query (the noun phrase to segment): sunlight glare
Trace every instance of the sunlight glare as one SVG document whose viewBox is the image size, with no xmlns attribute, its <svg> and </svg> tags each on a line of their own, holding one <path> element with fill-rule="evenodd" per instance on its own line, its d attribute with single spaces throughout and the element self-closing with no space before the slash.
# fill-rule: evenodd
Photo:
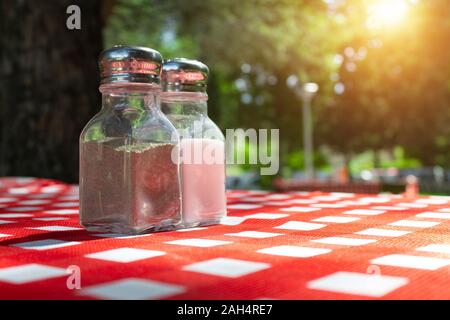
<svg viewBox="0 0 450 320">
<path fill-rule="evenodd" d="M 379 0 L 373 2 L 368 8 L 369 18 L 368 16 L 367 26 L 370 28 L 391 27 L 396 25 L 403 21 L 410 7 L 409 3 L 405 0 Z"/>
</svg>

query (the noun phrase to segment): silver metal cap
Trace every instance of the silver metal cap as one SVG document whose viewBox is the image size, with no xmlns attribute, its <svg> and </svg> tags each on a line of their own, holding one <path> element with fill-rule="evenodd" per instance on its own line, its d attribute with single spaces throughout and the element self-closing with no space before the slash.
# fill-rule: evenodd
<svg viewBox="0 0 450 320">
<path fill-rule="evenodd" d="M 209 71 L 207 66 L 199 61 L 182 58 L 175 58 L 173 59 L 165 60 L 163 66 L 161 74 L 162 86 L 162 91 L 189 92 L 206 92 L 207 82 Z"/>
<path fill-rule="evenodd" d="M 162 63 L 162 55 L 157 51 L 149 48 L 133 46 L 117 45 L 103 51 L 99 57 L 99 65 L 101 81 L 101 84 L 112 83 L 127 83 L 131 82 L 136 83 L 160 83 L 160 74 Z"/>
</svg>

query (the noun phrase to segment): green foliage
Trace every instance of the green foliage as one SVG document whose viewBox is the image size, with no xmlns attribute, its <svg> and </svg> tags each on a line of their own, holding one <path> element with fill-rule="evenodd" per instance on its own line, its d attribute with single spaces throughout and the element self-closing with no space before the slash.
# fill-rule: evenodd
<svg viewBox="0 0 450 320">
<path fill-rule="evenodd" d="M 388 168 L 393 167 L 401 169 L 412 168 L 417 168 L 421 166 L 421 162 L 416 159 L 411 158 L 407 158 L 403 147 L 396 146 L 393 153 L 394 157 L 393 160 L 381 162 L 381 168 Z"/>
<path fill-rule="evenodd" d="M 411 7 L 403 24 L 380 30 L 369 30 L 363 27 L 365 21 L 366 1 L 347 1 L 345 8 L 352 9 L 353 15 L 347 15 L 347 27 L 353 33 L 342 46 L 340 53 L 343 60 L 337 76 L 339 82 L 345 87 L 345 93 L 334 97 L 331 107 L 319 117 L 326 117 L 327 125 L 320 127 L 322 141 L 336 150 L 345 154 L 363 152 L 367 150 L 379 150 L 392 148 L 401 145 L 408 156 L 419 159 L 426 166 L 437 164 L 450 167 L 449 149 L 450 145 L 450 107 L 450 91 L 448 86 L 450 67 L 450 2 L 441 0 L 434 1 L 421 1 Z M 365 53 L 360 57 L 359 52 Z"/>
<path fill-rule="evenodd" d="M 319 94 L 313 101 L 315 136 L 316 145 L 327 145 L 336 152 L 348 156 L 372 150 L 376 152 L 402 146 L 404 154 L 391 164 L 399 167 L 435 164 L 450 166 L 450 41 L 450 2 L 445 0 L 421 1 L 412 6 L 403 24 L 383 29 L 370 29 L 366 27 L 368 7 L 372 0 L 321 1 L 256 0 L 248 1 L 226 0 L 174 0 L 170 1 L 118 0 L 105 30 L 106 46 L 121 43 L 149 46 L 160 50 L 166 58 L 180 56 L 199 59 L 209 65 L 211 72 L 208 90 L 210 96 L 209 113 L 221 128 L 280 128 L 280 153 L 282 165 L 301 170 L 302 157 L 298 149 L 301 145 L 302 131 L 301 101 L 286 84 L 287 76 L 294 74 L 302 81 L 314 81 L 320 85 Z M 318 167 L 324 167 L 323 156 L 317 153 L 316 160 Z"/>
<path fill-rule="evenodd" d="M 300 150 L 298 150 L 290 153 L 287 158 L 287 164 L 290 169 L 301 171 L 299 170 L 304 170 L 304 152 Z M 325 171 L 329 169 L 329 165 L 326 158 L 324 154 L 319 151 L 317 151 L 314 155 L 314 160 L 313 158 L 315 168 L 317 168 Z"/>
<path fill-rule="evenodd" d="M 389 157 L 385 157 L 377 155 L 374 151 L 370 151 L 364 152 L 354 157 L 353 158 L 350 163 L 350 168 L 351 172 L 355 174 L 365 170 L 371 169 L 375 167 L 380 168 L 396 168 L 401 169 L 418 168 L 421 166 L 421 162 L 416 159 L 408 158 L 405 153 L 404 148 L 399 146 L 397 146 L 393 149 L 393 153 L 389 153 Z M 379 161 L 375 161 L 376 156 L 380 158 Z"/>
</svg>

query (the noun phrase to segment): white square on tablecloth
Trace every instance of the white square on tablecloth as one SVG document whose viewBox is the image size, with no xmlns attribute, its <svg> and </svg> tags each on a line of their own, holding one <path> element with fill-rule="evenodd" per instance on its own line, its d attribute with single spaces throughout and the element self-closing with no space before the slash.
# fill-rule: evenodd
<svg viewBox="0 0 450 320">
<path fill-rule="evenodd" d="M 241 237 L 254 238 L 260 238 L 258 239 L 275 237 L 283 234 L 279 233 L 264 232 L 256 231 L 241 231 L 243 232 L 233 233 L 229 233 L 224 235 L 229 236 Z"/>
<path fill-rule="evenodd" d="M 120 280 L 87 287 L 81 290 L 80 294 L 94 297 L 99 299 L 116 300 L 133 300 L 156 299 L 160 299 L 165 298 L 185 292 L 185 288 L 183 286 L 171 284 L 150 280 L 134 278 L 127 278 Z"/>
<path fill-rule="evenodd" d="M 350 217 L 332 216 L 326 216 L 318 218 L 311 220 L 317 222 L 338 223 L 347 223 L 356 221 L 361 219 L 358 217 Z"/>
<path fill-rule="evenodd" d="M 390 276 L 359 273 L 351 272 L 344 272 L 342 271 L 308 282 L 306 286 L 310 289 L 334 292 L 373 297 L 381 297 L 407 284 L 408 278 Z"/>
<path fill-rule="evenodd" d="M 333 196 L 341 198 L 350 198 L 355 197 L 355 194 L 354 193 L 338 192 L 331 192 L 330 194 Z"/>
<path fill-rule="evenodd" d="M 325 244 L 341 245 L 350 246 L 357 246 L 364 245 L 376 242 L 378 240 L 368 239 L 359 239 L 355 238 L 339 237 L 326 237 L 328 238 L 323 238 L 311 240 L 313 242 Z"/>
<path fill-rule="evenodd" d="M 374 206 L 370 208 L 373 209 L 378 210 L 395 211 L 400 211 L 407 210 L 407 208 L 399 206 Z"/>
<path fill-rule="evenodd" d="M 320 208 L 342 208 L 347 207 L 346 205 L 335 203 L 319 203 L 315 204 L 311 204 L 311 207 Z"/>
<path fill-rule="evenodd" d="M 227 209 L 245 210 L 249 210 L 258 208 L 262 207 L 261 205 L 249 204 L 233 204 L 231 205 L 227 205 Z"/>
<path fill-rule="evenodd" d="M 71 214 L 78 214 L 79 212 L 79 210 L 73 209 L 56 209 L 54 210 L 49 210 L 43 211 L 43 213 L 50 214 L 68 215 Z"/>
<path fill-rule="evenodd" d="M 256 195 L 260 194 L 262 195 L 266 194 L 269 194 L 270 192 L 266 190 L 247 190 L 249 191 L 244 191 L 242 192 L 247 192 L 249 194 L 258 194 Z"/>
<path fill-rule="evenodd" d="M 396 230 L 377 228 L 371 228 L 356 232 L 354 234 L 371 236 L 392 237 L 397 237 L 405 235 L 411 233 L 411 231 Z"/>
<path fill-rule="evenodd" d="M 417 248 L 416 250 L 426 252 L 439 253 L 446 254 L 450 254 L 450 245 L 446 244 L 431 244 L 429 245 Z"/>
<path fill-rule="evenodd" d="M 221 217 L 220 224 L 225 225 L 237 225 L 241 223 L 247 219 L 244 217 L 230 216 L 226 216 L 222 218 Z"/>
<path fill-rule="evenodd" d="M 357 200 L 360 201 L 362 203 L 370 204 L 371 203 L 385 203 L 391 201 L 391 199 L 387 197 L 381 196 L 379 197 L 364 197 Z"/>
<path fill-rule="evenodd" d="M 79 206 L 79 202 L 58 202 L 60 203 L 55 203 L 51 205 L 54 207 L 77 207 Z"/>
<path fill-rule="evenodd" d="M 94 259 L 124 263 L 128 263 L 150 258 L 161 256 L 166 254 L 165 252 L 161 251 L 143 249 L 129 248 L 117 248 L 119 249 L 114 249 L 93 253 L 85 255 L 85 257 Z"/>
<path fill-rule="evenodd" d="M 26 249 L 41 250 L 45 250 L 58 248 L 75 245 L 80 244 L 80 242 L 72 241 L 66 241 L 54 239 L 44 239 L 46 240 L 41 240 L 25 242 L 12 244 L 11 246 Z"/>
<path fill-rule="evenodd" d="M 421 203 L 435 205 L 440 205 L 447 204 L 449 201 L 447 199 L 429 198 L 427 199 L 419 199 L 414 202 L 419 203 Z"/>
<path fill-rule="evenodd" d="M 303 258 L 311 257 L 331 252 L 331 249 L 317 248 L 306 247 L 296 246 L 285 245 L 281 246 L 277 246 L 258 250 L 257 252 L 260 253 L 272 255 L 292 257 Z"/>
<path fill-rule="evenodd" d="M 1 213 L 0 216 L 0 218 L 26 218 L 35 216 L 33 214 L 29 214 L 13 213 Z"/>
<path fill-rule="evenodd" d="M 151 236 L 151 234 L 147 234 L 129 235 L 125 234 L 109 233 L 96 233 L 98 234 L 93 234 L 93 236 L 105 238 L 113 238 L 124 239 L 128 239 L 142 237 L 146 237 Z"/>
<path fill-rule="evenodd" d="M 383 210 L 365 209 L 352 209 L 354 210 L 349 210 L 342 213 L 347 214 L 364 215 L 377 215 L 385 213 L 385 211 Z"/>
<path fill-rule="evenodd" d="M 3 224 L 5 224 L 14 223 L 15 221 L 4 220 L 0 220 L 0 225 Z"/>
<path fill-rule="evenodd" d="M 271 213 L 257 213 L 249 215 L 248 215 L 243 218 L 250 219 L 277 219 L 287 217 L 289 216 L 289 214 Z"/>
<path fill-rule="evenodd" d="M 414 208 L 424 208 L 428 206 L 427 204 L 414 203 L 404 202 L 402 203 L 398 203 L 395 205 L 401 207 Z"/>
<path fill-rule="evenodd" d="M 250 202 L 254 202 L 256 203 L 260 202 L 264 202 L 267 200 L 263 197 L 248 197 L 244 198 L 241 198 L 240 201 Z"/>
<path fill-rule="evenodd" d="M 27 207 L 23 206 L 25 207 L 15 207 L 7 209 L 10 211 L 16 212 L 20 212 L 37 211 L 42 210 L 42 208 L 40 207 L 33 207 L 31 206 Z"/>
<path fill-rule="evenodd" d="M 280 211 L 287 212 L 304 212 L 304 213 L 317 211 L 322 210 L 319 208 L 307 207 L 291 206 L 293 207 L 284 208 L 280 209 Z"/>
<path fill-rule="evenodd" d="M 17 198 L 3 197 L 4 198 L 0 197 L 0 203 L 14 202 L 18 200 Z"/>
<path fill-rule="evenodd" d="M 82 228 L 73 227 L 61 226 L 46 226 L 42 227 L 37 227 L 27 228 L 30 229 L 46 231 L 67 231 L 82 230 Z"/>
<path fill-rule="evenodd" d="M 311 194 L 311 192 L 305 191 L 289 191 L 291 192 L 287 192 L 292 195 L 296 195 L 305 196 Z"/>
<path fill-rule="evenodd" d="M 52 185 L 48 186 L 42 187 L 40 191 L 44 193 L 57 193 L 61 191 L 64 187 L 61 185 Z"/>
<path fill-rule="evenodd" d="M 292 204 L 313 204 L 318 202 L 317 200 L 307 199 L 294 199 L 286 201 L 287 203 Z"/>
<path fill-rule="evenodd" d="M 264 205 L 269 206 L 285 206 L 289 205 L 288 201 L 268 201 L 264 203 L 266 204 Z"/>
<path fill-rule="evenodd" d="M 267 194 L 266 199 L 275 200 L 282 200 L 292 198 L 292 195 L 282 194 L 270 194 L 272 195 L 268 195 Z"/>
<path fill-rule="evenodd" d="M 179 229 L 175 231 L 177 232 L 185 232 L 196 231 L 208 229 L 205 227 L 194 227 L 193 228 L 189 228 Z"/>
<path fill-rule="evenodd" d="M 8 237 L 12 235 L 0 233 L 0 238 L 4 237 Z"/>
<path fill-rule="evenodd" d="M 15 284 L 21 284 L 53 278 L 62 276 L 67 274 L 66 269 L 62 268 L 53 267 L 40 264 L 26 264 L 21 266 L 9 267 L 0 269 L 0 281 Z"/>
<path fill-rule="evenodd" d="M 59 221 L 66 220 L 69 218 L 59 217 L 44 217 L 40 218 L 33 218 L 33 220 L 40 221 Z"/>
<path fill-rule="evenodd" d="M 341 200 L 341 197 L 339 196 L 334 196 L 331 195 L 327 196 L 316 196 L 312 198 L 312 199 L 320 201 L 336 201 Z"/>
<path fill-rule="evenodd" d="M 422 212 L 424 213 L 417 214 L 416 217 L 421 218 L 428 218 L 445 219 L 450 219 L 450 213 L 436 212 Z"/>
<path fill-rule="evenodd" d="M 13 188 L 8 188 L 8 190 L 7 192 L 12 195 L 24 195 L 28 194 L 32 192 L 29 188 L 23 187 L 11 187 Z"/>
<path fill-rule="evenodd" d="M 193 238 L 189 239 L 183 239 L 165 242 L 167 244 L 180 245 L 184 246 L 199 247 L 213 247 L 223 245 L 230 244 L 233 242 L 229 241 L 215 240 L 208 239 Z"/>
<path fill-rule="evenodd" d="M 409 268 L 427 270 L 436 270 L 442 267 L 450 265 L 450 259 L 447 259 L 431 257 L 416 256 L 400 254 L 394 254 L 376 258 L 371 260 L 371 263 L 374 264 L 392 266 Z"/>
<path fill-rule="evenodd" d="M 51 193 L 36 193 L 38 194 L 33 194 L 27 195 L 27 198 L 34 199 L 40 199 L 53 198 L 57 196 L 57 194 Z"/>
<path fill-rule="evenodd" d="M 216 259 L 207 260 L 188 265 L 183 267 L 183 270 L 206 274 L 210 275 L 226 277 L 232 278 L 236 278 L 262 270 L 270 268 L 270 264 L 264 263 L 241 260 L 228 258 L 214 258 Z"/>
<path fill-rule="evenodd" d="M 429 221 L 413 220 L 400 220 L 388 224 L 391 226 L 408 227 L 423 228 L 427 228 L 435 226 L 440 224 L 440 222 Z"/>
<path fill-rule="evenodd" d="M 238 193 L 232 192 L 234 193 L 228 192 L 227 193 L 227 198 L 232 198 L 232 199 L 236 198 L 240 198 L 245 197 L 249 195 L 248 193 Z"/>
<path fill-rule="evenodd" d="M 350 200 L 345 200 L 341 201 L 335 203 L 340 204 L 346 206 L 355 206 L 366 205 L 366 203 L 360 201 Z"/>
<path fill-rule="evenodd" d="M 66 195 L 68 196 L 63 196 L 58 198 L 57 200 L 67 201 L 74 200 L 79 200 L 79 196 L 77 195 Z"/>
<path fill-rule="evenodd" d="M 280 229 L 295 230 L 304 231 L 308 231 L 320 229 L 327 226 L 325 224 L 321 224 L 313 223 L 298 221 L 290 221 L 278 226 L 273 228 Z"/>
<path fill-rule="evenodd" d="M 24 200 L 17 203 L 17 204 L 24 205 L 35 205 L 46 204 L 52 202 L 49 200 L 42 200 L 36 199 L 38 200 Z"/>
</svg>

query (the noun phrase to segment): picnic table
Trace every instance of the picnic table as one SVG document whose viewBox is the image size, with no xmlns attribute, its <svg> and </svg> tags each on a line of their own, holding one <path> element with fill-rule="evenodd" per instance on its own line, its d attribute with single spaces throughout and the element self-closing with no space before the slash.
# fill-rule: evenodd
<svg viewBox="0 0 450 320">
<path fill-rule="evenodd" d="M 0 299 L 450 299 L 450 197 L 438 196 L 423 196 L 408 198 L 401 195 L 371 195 L 344 193 L 303 192 L 277 193 L 262 191 L 233 190 L 228 192 L 228 216 L 219 225 L 133 236 L 87 232 L 78 223 L 78 187 L 51 180 L 32 178 L 1 178 L 0 183 Z"/>
</svg>

